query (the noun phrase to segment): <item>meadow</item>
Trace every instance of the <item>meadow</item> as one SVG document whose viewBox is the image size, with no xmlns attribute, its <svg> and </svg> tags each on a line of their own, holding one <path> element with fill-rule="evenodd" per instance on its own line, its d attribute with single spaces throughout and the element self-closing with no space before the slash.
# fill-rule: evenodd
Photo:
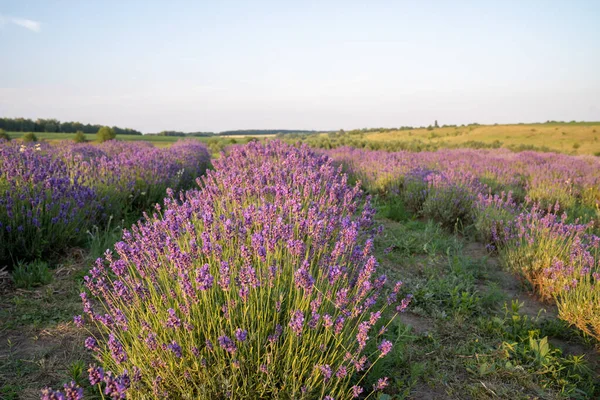
<svg viewBox="0 0 600 400">
<path fill-rule="evenodd" d="M 574 155 L 600 155 L 600 123 L 592 122 L 549 122 L 533 124 L 490 125 L 470 124 L 470 125 L 417 128 L 357 130 L 350 131 L 306 136 L 301 139 L 313 147 L 326 148 L 345 146 L 391 151 L 407 150 L 412 151 L 432 151 L 445 148 L 506 148 L 513 151 L 533 150 L 559 152 Z"/>
<path fill-rule="evenodd" d="M 548 124 L 518 128 L 538 135 L 559 131 L 581 146 L 555 144 L 569 154 L 502 149 L 447 149 L 435 151 L 379 151 L 341 146 L 344 135 L 385 144 L 410 131 L 333 135 L 307 135 L 302 141 L 335 140 L 337 145 L 314 147 L 277 141 L 225 142 L 213 147 L 190 138 L 161 148 L 146 142 L 110 141 L 98 144 L 0 142 L 0 265 L 8 265 L 0 282 L 0 396 L 9 399 L 44 398 L 152 398 L 453 399 L 592 399 L 600 396 L 600 159 L 594 154 L 593 125 L 577 125 L 566 135 Z M 486 134 L 470 130 L 471 140 L 495 142 L 494 127 Z M 457 131 L 454 127 L 411 132 L 416 135 Z M 531 146 L 553 145 L 538 136 Z M 217 159 L 209 155 L 223 148 Z"/>
<path fill-rule="evenodd" d="M 218 151 L 222 150 L 225 146 L 238 143 L 246 143 L 251 140 L 258 138 L 250 135 L 234 135 L 220 136 L 216 135 L 212 137 L 208 136 L 189 136 L 188 139 L 197 141 L 208 144 Z M 150 135 L 119 135 L 117 140 L 129 142 L 147 142 L 151 143 L 156 147 L 168 147 L 178 141 L 182 140 L 184 137 L 174 136 Z M 73 141 L 75 137 L 75 133 L 56 133 L 36 132 L 35 135 L 38 140 L 57 145 L 61 142 L 69 141 Z M 27 134 L 26 132 L 8 132 L 8 135 L 11 139 L 22 140 L 23 136 Z M 86 141 L 92 143 L 97 141 L 97 135 L 93 133 L 84 134 Z M 276 135 L 260 135 L 260 138 L 271 138 Z"/>
</svg>

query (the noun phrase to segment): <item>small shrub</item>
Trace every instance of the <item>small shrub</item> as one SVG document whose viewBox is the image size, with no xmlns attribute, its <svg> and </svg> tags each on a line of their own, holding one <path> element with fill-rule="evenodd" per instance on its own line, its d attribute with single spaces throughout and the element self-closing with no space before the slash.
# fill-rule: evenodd
<svg viewBox="0 0 600 400">
<path fill-rule="evenodd" d="M 53 277 L 51 270 L 49 268 L 47 263 L 39 260 L 28 263 L 24 263 L 22 262 L 18 263 L 12 273 L 12 278 L 14 283 L 17 288 L 31 289 L 31 288 L 44 285 L 50 283 Z"/>
<path fill-rule="evenodd" d="M 573 149 L 577 150 L 578 149 L 579 149 L 581 145 L 579 145 L 581 144 L 577 142 L 573 144 Z"/>
<path fill-rule="evenodd" d="M 77 131 L 74 136 L 73 141 L 76 143 L 83 143 L 87 142 L 87 140 L 85 134 L 81 131 Z"/>
<path fill-rule="evenodd" d="M 440 173 L 427 175 L 428 190 L 428 194 L 423 206 L 423 215 L 433 219 L 442 224 L 442 226 L 448 229 L 454 228 L 457 223 L 467 224 L 471 223 L 472 214 L 471 210 L 476 194 L 483 190 L 483 187 L 478 180 L 469 174 L 464 174 L 451 170 Z"/>
<path fill-rule="evenodd" d="M 116 132 L 111 128 L 107 126 L 102 126 L 98 131 L 96 137 L 97 135 L 97 140 L 101 143 L 106 142 L 104 141 L 112 140 L 116 138 Z"/>
<path fill-rule="evenodd" d="M 28 132 L 23 135 L 22 138 L 21 138 L 23 142 L 28 143 L 33 142 L 37 142 L 38 140 L 37 136 L 32 132 Z"/>
<path fill-rule="evenodd" d="M 0 129 L 0 141 L 4 140 L 6 141 L 10 141 L 11 139 L 7 132 L 6 132 L 2 129 Z"/>
<path fill-rule="evenodd" d="M 473 208 L 473 221 L 479 240 L 488 245 L 489 250 L 495 250 L 498 244 L 506 241 L 506 231 L 510 226 L 517 214 L 517 206 L 512 197 L 512 192 L 506 193 L 503 192 L 499 194 L 489 194 L 487 195 L 479 194 Z"/>
<path fill-rule="evenodd" d="M 402 188 L 402 197 L 403 203 L 407 209 L 416 214 L 422 213 L 423 206 L 429 191 L 427 180 L 427 176 L 433 173 L 430 169 L 418 168 L 411 171 L 405 176 Z"/>
</svg>

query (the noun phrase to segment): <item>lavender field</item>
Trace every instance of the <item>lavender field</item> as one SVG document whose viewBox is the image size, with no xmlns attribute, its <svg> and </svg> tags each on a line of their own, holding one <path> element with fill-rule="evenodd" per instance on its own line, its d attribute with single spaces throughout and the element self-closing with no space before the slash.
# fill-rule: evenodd
<svg viewBox="0 0 600 400">
<path fill-rule="evenodd" d="M 326 151 L 272 140 L 232 146 L 212 161 L 207 146 L 197 141 L 179 141 L 168 148 L 156 148 L 147 143 L 110 141 L 99 144 L 0 144 L 0 266 L 4 266 L 0 307 L 0 396 L 9 399 L 273 398 L 278 399 L 464 399 L 593 399 L 600 395 L 600 160 L 596 157 L 545 153 L 463 149 L 428 152 L 384 152 L 343 147 Z"/>
</svg>

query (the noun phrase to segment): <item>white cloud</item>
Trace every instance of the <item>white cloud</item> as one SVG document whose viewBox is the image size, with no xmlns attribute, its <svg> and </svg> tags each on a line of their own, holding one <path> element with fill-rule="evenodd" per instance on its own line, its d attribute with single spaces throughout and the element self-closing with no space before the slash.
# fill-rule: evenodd
<svg viewBox="0 0 600 400">
<path fill-rule="evenodd" d="M 0 26 L 9 23 L 11 23 L 35 32 L 40 32 L 41 28 L 40 22 L 28 19 L 0 15 Z"/>
</svg>

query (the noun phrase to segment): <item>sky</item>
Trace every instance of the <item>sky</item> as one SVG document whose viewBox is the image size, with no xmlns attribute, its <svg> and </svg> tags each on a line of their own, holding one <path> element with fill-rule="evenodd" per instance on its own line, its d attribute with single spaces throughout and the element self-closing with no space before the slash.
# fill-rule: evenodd
<svg viewBox="0 0 600 400">
<path fill-rule="evenodd" d="M 237 129 L 305 129 L 324 130 L 428 125 L 437 120 L 439 124 L 542 122 L 548 120 L 600 121 L 600 1 L 534 1 L 376 1 L 285 1 L 105 1 L 0 0 L 0 117 L 52 118 L 133 128 L 146 132 L 166 130 L 195 131 L 219 131 Z"/>
</svg>

